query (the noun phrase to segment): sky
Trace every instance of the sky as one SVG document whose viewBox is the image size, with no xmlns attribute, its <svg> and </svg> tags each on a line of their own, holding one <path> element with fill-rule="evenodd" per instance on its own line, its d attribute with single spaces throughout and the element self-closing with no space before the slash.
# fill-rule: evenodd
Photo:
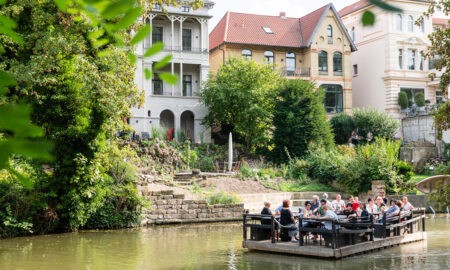
<svg viewBox="0 0 450 270">
<path fill-rule="evenodd" d="M 286 16 L 289 17 L 299 18 L 331 2 L 333 3 L 337 11 L 357 1 L 358 0 L 278 0 L 211 0 L 216 3 L 210 11 L 210 15 L 212 15 L 209 26 L 210 33 L 216 25 L 225 14 L 228 11 L 266 15 L 278 16 L 280 12 L 286 12 Z"/>
</svg>

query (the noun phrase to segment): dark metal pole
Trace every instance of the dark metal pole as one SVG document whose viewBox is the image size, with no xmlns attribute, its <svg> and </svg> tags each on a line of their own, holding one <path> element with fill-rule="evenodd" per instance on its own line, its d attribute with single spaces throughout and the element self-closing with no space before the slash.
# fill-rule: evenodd
<svg viewBox="0 0 450 270">
<path fill-rule="evenodd" d="M 274 243 L 275 243 L 275 219 L 273 215 L 271 218 L 272 229 L 271 227 L 271 242 Z"/>
</svg>

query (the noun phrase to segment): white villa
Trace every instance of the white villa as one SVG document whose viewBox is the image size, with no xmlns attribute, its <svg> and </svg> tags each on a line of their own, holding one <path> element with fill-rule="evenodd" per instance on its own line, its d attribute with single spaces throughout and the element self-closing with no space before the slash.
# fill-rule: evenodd
<svg viewBox="0 0 450 270">
<path fill-rule="evenodd" d="M 362 0 L 344 8 L 339 12 L 345 25 L 358 49 L 351 56 L 353 75 L 352 85 L 353 89 L 353 107 L 372 107 L 383 110 L 398 119 L 402 117 L 398 103 L 398 95 L 400 91 L 406 92 L 411 105 L 413 104 L 415 95 L 420 92 L 424 94 L 426 102 L 433 105 L 443 98 L 442 92 L 439 88 L 439 77 L 432 81 L 428 78 L 428 74 L 433 70 L 432 61 L 422 58 L 421 53 L 426 50 L 430 43 L 427 37 L 433 30 L 433 22 L 439 22 L 426 17 L 421 25 L 415 25 L 416 20 L 427 10 L 429 4 L 427 0 L 390 0 L 386 2 L 402 9 L 404 13 L 392 13 L 371 5 L 368 1 Z M 363 27 L 361 21 L 362 13 L 367 10 L 371 10 L 376 16 L 376 24 L 371 27 Z"/>
<path fill-rule="evenodd" d="M 174 129 L 173 135 L 183 132 L 184 136 L 195 142 L 210 142 L 210 129 L 200 124 L 208 110 L 201 104 L 197 94 L 201 89 L 202 83 L 207 79 L 209 67 L 208 21 L 211 17 L 208 13 L 215 3 L 208 1 L 204 1 L 204 6 L 195 10 L 188 5 L 183 5 L 179 7 L 167 6 L 164 11 L 157 3 L 149 14 L 145 15 L 144 21 L 152 27 L 152 32 L 137 48 L 138 57 L 135 81 L 139 88 L 145 92 L 145 103 L 141 108 L 132 108 L 132 116 L 128 121 L 142 139 L 151 137 L 152 128 Z M 153 70 L 154 65 L 168 54 L 172 54 L 173 58 L 168 66 L 154 73 L 150 80 L 145 79 L 145 68 Z M 142 57 L 146 50 L 157 42 L 163 42 L 164 46 L 163 51 L 156 55 L 146 58 Z M 158 75 L 159 72 L 169 72 L 178 76 L 178 84 L 172 85 L 163 82 Z"/>
</svg>

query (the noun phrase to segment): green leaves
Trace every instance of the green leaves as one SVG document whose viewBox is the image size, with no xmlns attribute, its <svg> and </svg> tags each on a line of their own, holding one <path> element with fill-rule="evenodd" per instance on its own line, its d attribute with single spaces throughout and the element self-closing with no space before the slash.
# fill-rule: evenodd
<svg viewBox="0 0 450 270">
<path fill-rule="evenodd" d="M 114 1 L 101 12 L 102 17 L 105 19 L 112 19 L 122 14 L 131 7 L 134 6 L 135 1 L 133 0 L 121 0 L 119 1 Z"/>
<path fill-rule="evenodd" d="M 392 12 L 402 12 L 402 9 L 399 8 L 389 4 L 384 1 L 378 0 L 369 0 L 370 3 L 383 9 Z M 366 10 L 363 14 L 361 19 L 363 26 L 370 26 L 374 25 L 375 21 L 375 15 L 372 11 Z"/>
<path fill-rule="evenodd" d="M 141 41 L 143 41 L 149 34 L 150 36 L 151 28 L 149 25 L 144 25 L 146 26 L 142 26 L 136 34 L 135 34 L 130 43 L 131 45 L 135 45 Z"/>
<path fill-rule="evenodd" d="M 366 11 L 363 13 L 362 20 L 363 26 L 370 26 L 374 25 L 375 21 L 375 15 L 370 11 Z"/>
<path fill-rule="evenodd" d="M 161 79 L 165 82 L 169 83 L 170 84 L 176 84 L 178 79 L 179 78 L 175 75 L 170 73 L 160 73 L 158 74 Z"/>
<path fill-rule="evenodd" d="M 163 44 L 162 42 L 156 42 L 158 43 L 154 43 L 153 46 L 147 49 L 144 54 L 144 57 L 148 57 L 152 56 L 156 54 L 162 50 L 164 45 Z"/>
</svg>

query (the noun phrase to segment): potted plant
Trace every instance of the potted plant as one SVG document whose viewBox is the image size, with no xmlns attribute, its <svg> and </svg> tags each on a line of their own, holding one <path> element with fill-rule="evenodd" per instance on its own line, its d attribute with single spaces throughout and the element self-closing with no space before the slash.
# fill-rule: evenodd
<svg viewBox="0 0 450 270">
<path fill-rule="evenodd" d="M 408 98 L 406 92 L 402 91 L 400 91 L 398 95 L 398 104 L 400 107 L 402 112 L 406 112 L 406 111 L 408 107 Z"/>
<path fill-rule="evenodd" d="M 418 112 L 421 113 L 421 112 L 425 112 L 425 100 L 424 93 L 418 92 L 420 93 L 416 93 L 414 98 L 415 100 L 415 102 L 418 108 Z"/>
</svg>

